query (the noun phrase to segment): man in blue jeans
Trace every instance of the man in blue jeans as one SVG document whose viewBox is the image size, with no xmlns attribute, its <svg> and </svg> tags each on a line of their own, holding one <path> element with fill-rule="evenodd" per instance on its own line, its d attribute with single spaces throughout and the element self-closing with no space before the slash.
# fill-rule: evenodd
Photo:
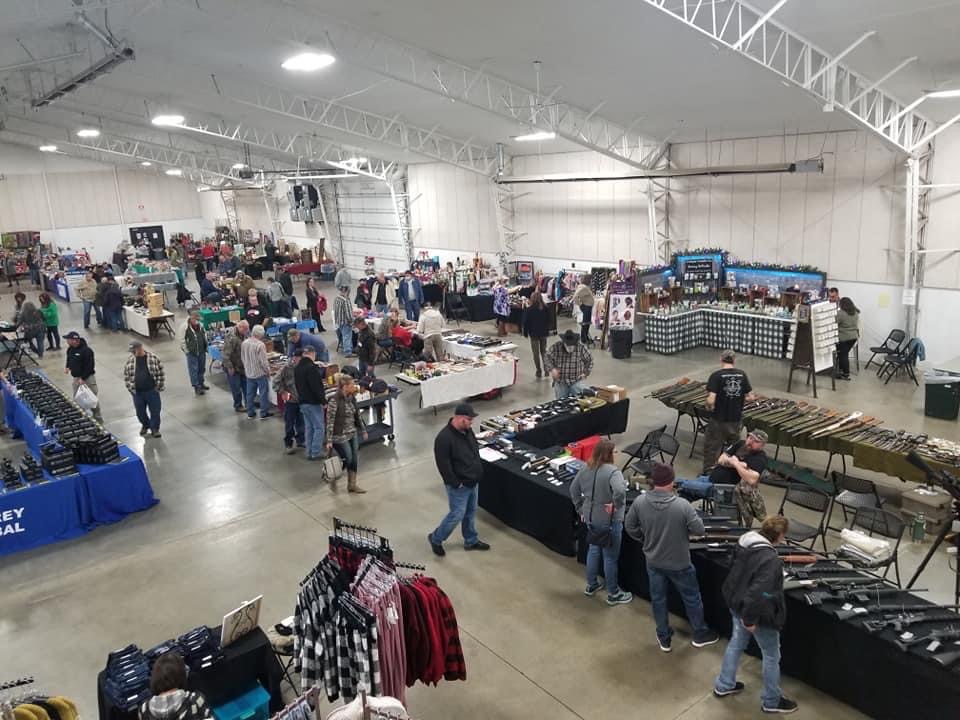
<svg viewBox="0 0 960 720">
<path fill-rule="evenodd" d="M 454 415 L 436 437 L 434 445 L 435 460 L 446 489 L 449 506 L 449 512 L 434 531 L 426 536 L 435 555 L 441 557 L 446 554 L 442 544 L 460 523 L 463 536 L 465 550 L 490 550 L 490 545 L 480 540 L 475 525 L 479 483 L 483 474 L 478 444 L 471 427 L 473 419 L 477 415 L 470 404 L 462 403 L 455 406 Z"/>
<path fill-rule="evenodd" d="M 714 695 L 720 698 L 739 693 L 745 688 L 744 684 L 736 680 L 736 672 L 743 652 L 753 637 L 762 652 L 762 679 L 761 708 L 764 713 L 785 714 L 796 712 L 798 706 L 796 702 L 783 696 L 780 686 L 780 630 L 786 621 L 786 608 L 784 595 L 782 562 L 775 547 L 784 541 L 789 525 L 788 520 L 779 514 L 765 519 L 759 532 L 752 531 L 744 534 L 739 540 L 732 568 L 722 587 L 723 597 L 732 614 L 732 635 L 724 655 L 720 673 L 715 682 Z"/>
<path fill-rule="evenodd" d="M 149 433 L 155 438 L 161 438 L 160 427 L 161 399 L 160 394 L 164 389 L 165 381 L 165 373 L 161 362 L 157 356 L 145 350 L 141 341 L 134 340 L 129 343 L 130 356 L 124 367 L 124 384 L 132 396 L 137 417 L 141 425 L 140 435 L 145 436 Z"/>
<path fill-rule="evenodd" d="M 633 502 L 625 518 L 625 530 L 635 540 L 642 542 L 659 647 L 663 652 L 671 652 L 673 631 L 670 626 L 667 604 L 668 584 L 673 584 L 681 596 L 693 634 L 692 645 L 697 648 L 717 643 L 719 635 L 706 625 L 696 572 L 692 564 L 689 551 L 689 537 L 703 535 L 705 531 L 703 522 L 689 502 L 677 496 L 673 488 L 675 477 L 673 467 L 658 463 L 651 469 L 653 488 Z"/>
<path fill-rule="evenodd" d="M 326 390 L 324 382 L 324 372 L 316 363 L 316 348 L 311 345 L 303 346 L 301 361 L 295 365 L 294 379 L 305 426 L 306 459 L 314 461 L 323 459 L 325 438 Z"/>
</svg>

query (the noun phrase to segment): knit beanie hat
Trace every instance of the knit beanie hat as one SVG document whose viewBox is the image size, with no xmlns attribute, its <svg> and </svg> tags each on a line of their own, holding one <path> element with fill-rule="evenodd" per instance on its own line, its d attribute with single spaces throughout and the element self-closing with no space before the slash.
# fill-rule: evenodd
<svg viewBox="0 0 960 720">
<path fill-rule="evenodd" d="M 670 486 L 674 483 L 675 475 L 673 468 L 667 464 L 657 463 L 653 465 L 650 477 L 655 487 L 665 487 Z"/>
</svg>

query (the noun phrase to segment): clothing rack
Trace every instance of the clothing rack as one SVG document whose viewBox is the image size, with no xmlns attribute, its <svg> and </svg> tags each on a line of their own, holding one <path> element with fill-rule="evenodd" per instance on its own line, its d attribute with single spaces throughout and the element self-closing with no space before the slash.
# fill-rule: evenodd
<svg viewBox="0 0 960 720">
<path fill-rule="evenodd" d="M 394 561 L 393 565 L 395 568 L 412 570 L 422 572 L 426 572 L 426 566 L 420 564 L 400 562 Z"/>
<path fill-rule="evenodd" d="M 362 720 L 413 720 L 409 715 L 405 714 L 402 716 L 398 714 L 370 707 L 367 702 L 367 693 L 365 689 L 361 689 L 360 693 L 362 716 Z"/>
<path fill-rule="evenodd" d="M 272 716 L 271 720 L 300 720 L 311 717 L 317 704 L 317 697 L 320 689 L 314 686 Z M 301 711 L 304 705 L 307 705 L 305 713 Z"/>
</svg>

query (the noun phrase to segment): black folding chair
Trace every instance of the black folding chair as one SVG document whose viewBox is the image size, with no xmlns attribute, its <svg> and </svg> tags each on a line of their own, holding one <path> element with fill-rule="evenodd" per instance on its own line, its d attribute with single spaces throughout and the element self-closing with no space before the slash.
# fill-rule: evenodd
<svg viewBox="0 0 960 720">
<path fill-rule="evenodd" d="M 899 516 L 889 511 L 878 508 L 860 507 L 856 512 L 850 525 L 851 529 L 861 529 L 867 531 L 868 536 L 880 535 L 895 541 L 891 554 L 886 557 L 871 561 L 864 560 L 860 555 L 844 554 L 844 559 L 859 568 L 875 571 L 884 568 L 884 572 L 880 577 L 886 579 L 892 565 L 894 568 L 897 587 L 901 587 L 898 557 L 899 546 L 907 523 Z"/>
<path fill-rule="evenodd" d="M 919 344 L 916 339 L 912 339 L 907 345 L 906 349 L 899 353 L 887 356 L 885 361 L 878 373 L 878 377 L 882 378 L 886 375 L 885 385 L 889 383 L 891 379 L 897 375 L 904 374 L 914 381 L 916 386 L 919 386 L 919 382 L 916 376 L 915 368 L 919 352 Z"/>
<path fill-rule="evenodd" d="M 842 510 L 845 524 L 848 520 L 850 514 L 855 514 L 858 509 L 864 507 L 877 509 L 882 507 L 883 501 L 877 490 L 876 484 L 868 480 L 851 476 L 838 471 L 833 471 L 831 475 L 835 490 L 835 495 L 827 517 L 827 528 L 832 529 L 830 522 L 835 506 L 839 505 Z"/>
<path fill-rule="evenodd" d="M 623 464 L 622 470 L 626 470 L 627 466 L 634 461 L 649 459 L 651 454 L 656 448 L 656 442 L 660 435 L 666 432 L 666 424 L 662 427 L 649 431 L 641 442 L 629 444 L 620 451 L 629 457 Z"/>
<path fill-rule="evenodd" d="M 679 451 L 680 445 L 678 440 L 671 435 L 662 432 L 656 439 L 655 447 L 652 449 L 647 458 L 638 460 L 632 463 L 630 467 L 634 475 L 649 475 L 652 470 L 653 465 L 658 461 L 672 466 Z"/>
<path fill-rule="evenodd" d="M 825 539 L 827 512 L 832 500 L 830 495 L 804 484 L 790 482 L 788 485 L 777 514 L 783 515 L 784 506 L 788 503 L 819 513 L 819 518 L 816 525 L 808 524 L 790 517 L 787 539 L 797 544 L 801 544 L 810 541 L 810 550 L 814 547 L 817 537 L 820 537 L 825 551 L 827 551 Z"/>
<path fill-rule="evenodd" d="M 702 434 L 705 434 L 710 420 L 709 416 L 702 415 L 699 408 L 694 407 L 691 417 L 693 424 L 693 429 L 694 433 L 689 456 L 692 459 L 698 437 Z"/>
<path fill-rule="evenodd" d="M 902 343 L 906 338 L 905 331 L 898 329 L 891 330 L 884 342 L 879 346 L 874 346 L 869 348 L 872 354 L 870 358 L 863 369 L 869 368 L 874 359 L 878 355 L 883 356 L 879 363 L 881 367 L 887 356 L 901 352 Z"/>
<path fill-rule="evenodd" d="M 11 366 L 18 367 L 22 367 L 25 359 L 39 367 L 39 364 L 34 355 L 28 339 L 19 335 L 11 338 L 0 334 L 0 352 L 7 352 L 8 355 L 4 370 L 8 370 Z M 43 342 L 42 336 L 39 342 Z"/>
<path fill-rule="evenodd" d="M 456 320 L 458 327 L 461 325 L 461 320 L 471 321 L 469 309 L 464 304 L 462 298 L 459 294 L 451 293 L 447 295 L 447 303 L 446 307 L 447 313 L 447 317 L 452 317 Z"/>
</svg>

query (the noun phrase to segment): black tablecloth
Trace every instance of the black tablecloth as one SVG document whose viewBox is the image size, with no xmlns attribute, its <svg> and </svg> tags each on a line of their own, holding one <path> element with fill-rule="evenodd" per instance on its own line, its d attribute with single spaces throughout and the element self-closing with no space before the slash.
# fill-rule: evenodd
<svg viewBox="0 0 960 720">
<path fill-rule="evenodd" d="M 489 512 L 508 525 L 535 538 L 557 553 L 569 556 L 576 556 L 580 534 L 577 518 L 569 493 L 569 483 L 554 487 L 543 477 L 532 477 L 520 469 L 524 461 L 511 458 L 493 463 L 484 462 L 484 477 L 479 489 L 479 506 Z M 525 445 L 546 455 L 558 455 L 565 444 L 595 434 L 613 434 L 623 432 L 626 428 L 629 405 L 629 398 L 618 403 L 608 404 L 588 412 L 564 416 L 543 422 L 534 429 L 517 435 L 515 441 L 518 449 Z"/>
<path fill-rule="evenodd" d="M 464 307 L 466 308 L 469 314 L 469 319 L 474 322 L 490 320 L 494 319 L 493 306 L 493 295 L 477 295 L 473 296 L 463 295 L 459 295 Z M 446 308 L 450 307 L 449 299 L 446 303 Z"/>
<path fill-rule="evenodd" d="M 263 630 L 258 628 L 223 650 L 224 657 L 221 661 L 209 668 L 192 672 L 188 676 L 188 689 L 202 693 L 211 707 L 216 707 L 252 689 L 257 682 L 270 694 L 270 712 L 275 713 L 282 709 L 284 705 L 281 693 L 282 669 Z M 100 671 L 97 680 L 99 720 L 136 720 L 138 711 L 126 712 L 114 705 L 105 691 L 105 671 Z M 218 638 L 222 630 L 218 627 L 210 629 L 213 635 Z"/>
<path fill-rule="evenodd" d="M 944 669 L 925 657 L 926 651 L 920 648 L 905 653 L 892 643 L 896 636 L 891 630 L 875 634 L 867 633 L 859 620 L 838 621 L 832 613 L 840 604 L 828 603 L 821 606 L 810 606 L 802 599 L 802 591 L 787 591 L 787 622 L 781 633 L 781 671 L 824 692 L 879 720 L 920 717 L 919 707 L 932 709 L 931 718 L 960 718 L 960 671 Z M 698 575 L 706 622 L 726 637 L 731 633 L 731 617 L 723 599 L 721 589 L 731 563 L 728 554 L 700 551 L 690 554 Z M 622 587 L 649 600 L 649 584 L 641 545 L 624 533 L 619 566 L 619 582 Z M 923 604 L 923 599 L 905 593 L 901 596 L 882 598 L 883 604 Z M 671 585 L 668 600 L 671 613 L 686 616 L 680 598 Z M 751 642 L 748 653 L 759 657 L 759 649 Z M 936 625 L 925 625 L 918 632 L 926 632 Z"/>
<path fill-rule="evenodd" d="M 558 418 L 542 422 L 533 429 L 517 434 L 516 440 L 537 448 L 546 448 L 557 445 L 562 445 L 594 435 L 610 435 L 626 432 L 630 402 L 628 398 L 615 403 L 610 403 L 588 412 L 562 416 Z"/>
</svg>

